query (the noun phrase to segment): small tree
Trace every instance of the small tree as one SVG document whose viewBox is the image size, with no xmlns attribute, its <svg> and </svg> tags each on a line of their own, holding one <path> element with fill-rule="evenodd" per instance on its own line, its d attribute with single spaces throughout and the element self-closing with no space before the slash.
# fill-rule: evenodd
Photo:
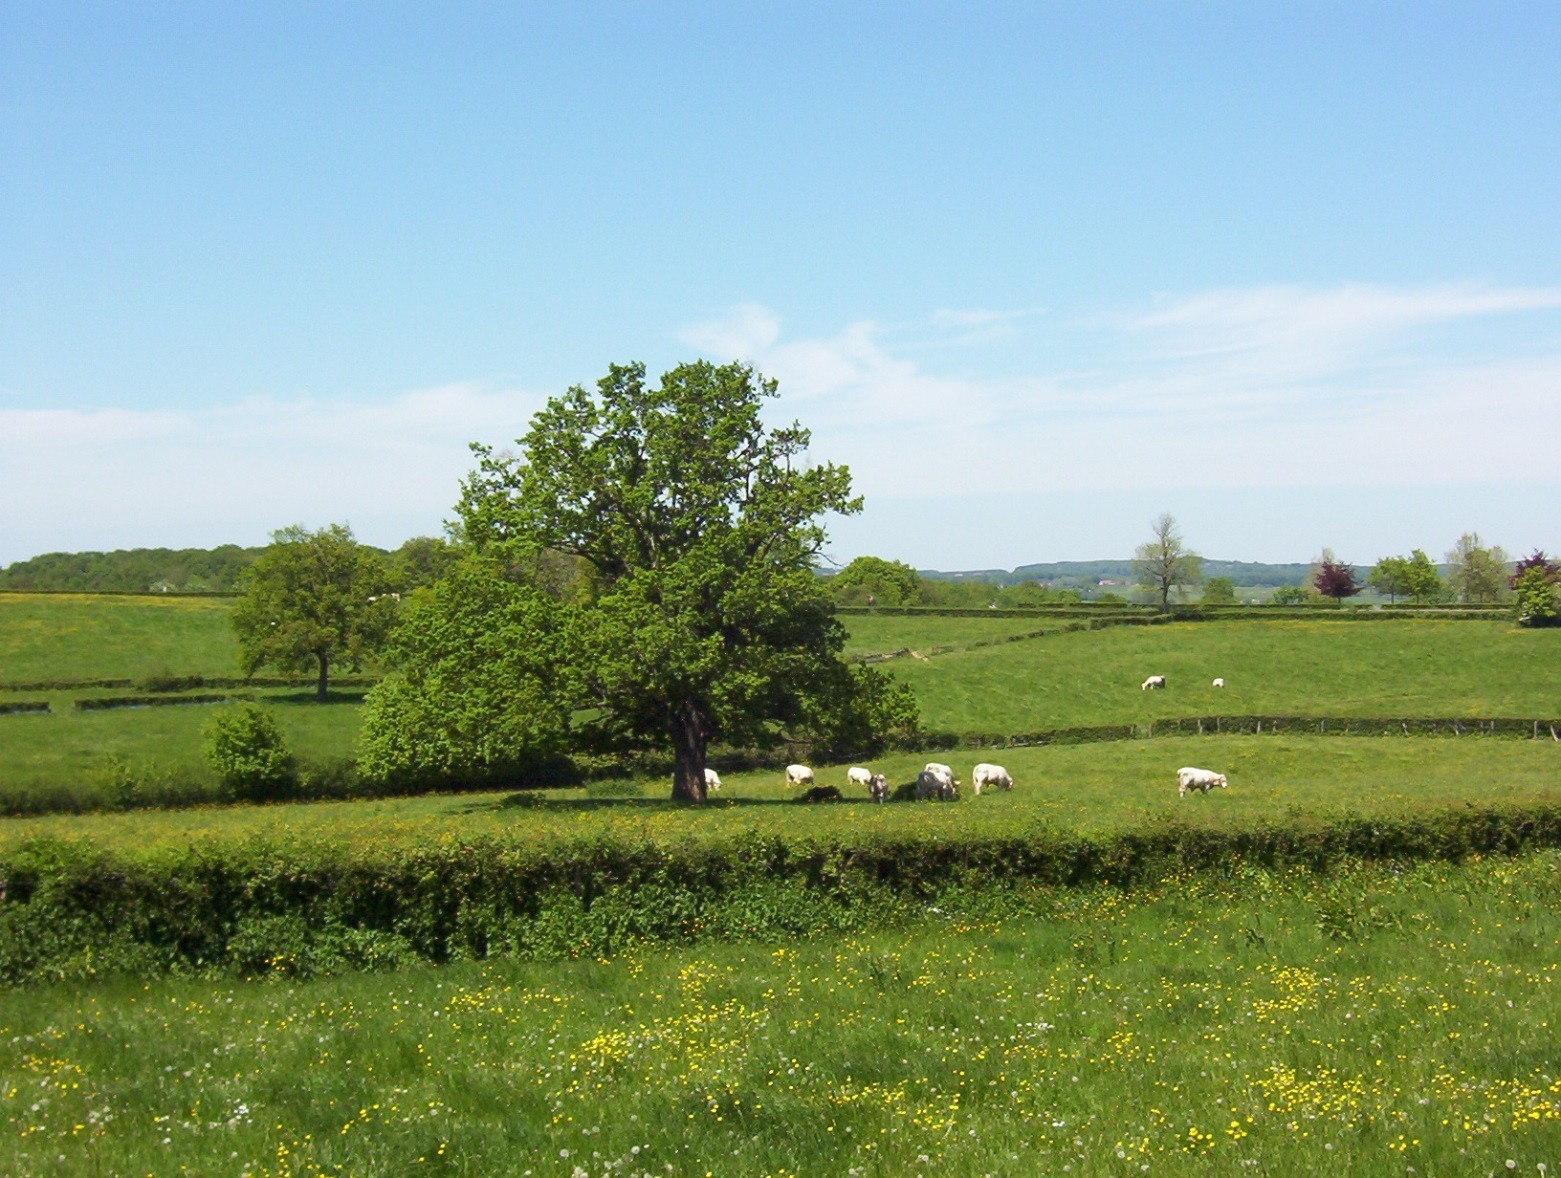
<svg viewBox="0 0 1561 1178">
<path fill-rule="evenodd" d="M 1498 546 L 1484 547 L 1477 532 L 1463 534 L 1454 548 L 1446 555 L 1449 566 L 1448 583 L 1461 602 L 1468 604 L 1482 604 L 1499 602 L 1505 595 L 1508 588 L 1507 554 Z"/>
<path fill-rule="evenodd" d="M 1197 585 L 1202 580 L 1202 557 L 1186 548 L 1173 516 L 1164 513 L 1151 522 L 1153 535 L 1150 540 L 1138 546 L 1133 563 L 1135 577 L 1140 585 L 1156 597 L 1161 611 L 1168 611 L 1171 594 L 1178 589 L 1187 589 Z"/>
<path fill-rule="evenodd" d="M 1236 600 L 1235 588 L 1233 580 L 1227 577 L 1214 577 L 1205 581 L 1202 590 L 1201 599 L 1204 604 L 1217 605 L 1235 604 Z"/>
<path fill-rule="evenodd" d="M 1347 597 L 1361 593 L 1361 587 L 1357 582 L 1352 568 L 1347 563 L 1336 560 L 1331 550 L 1325 548 L 1313 576 L 1313 584 L 1320 595 L 1334 598 L 1337 606 L 1342 607 L 1342 600 Z"/>
<path fill-rule="evenodd" d="M 1407 593 L 1407 584 L 1410 578 L 1410 561 L 1401 555 L 1381 558 L 1373 568 L 1368 577 L 1368 583 L 1380 593 L 1390 596 L 1390 604 L 1396 604 L 1396 596 Z"/>
<path fill-rule="evenodd" d="M 1275 590 L 1270 599 L 1270 603 L 1277 606 L 1292 606 L 1305 605 L 1313 601 L 1314 593 L 1303 585 L 1284 585 Z"/>
<path fill-rule="evenodd" d="M 1404 569 L 1403 591 L 1418 604 L 1426 604 L 1440 600 L 1445 593 L 1445 587 L 1436 567 L 1423 550 L 1413 549 Z"/>
<path fill-rule="evenodd" d="M 296 784 L 295 762 L 276 723 L 269 713 L 254 704 L 243 704 L 219 713 L 205 729 L 205 754 L 216 770 L 228 796 L 235 799 L 256 801 L 280 798 L 293 791 Z"/>
<path fill-rule="evenodd" d="M 854 559 L 830 580 L 830 586 L 837 602 L 844 604 L 867 604 L 894 606 L 916 604 L 919 600 L 922 581 L 916 570 L 909 565 L 872 556 L 862 556 Z"/>
<path fill-rule="evenodd" d="M 355 670 L 381 647 L 393 620 L 394 602 L 385 597 L 389 579 L 381 555 L 354 540 L 349 526 L 332 524 L 313 533 L 298 525 L 273 532 L 273 542 L 246 573 L 244 594 L 230 615 L 239 639 L 242 669 L 247 676 L 268 665 L 284 671 L 317 671 L 317 700 L 327 699 L 329 667 L 342 663 Z"/>
<path fill-rule="evenodd" d="M 1561 564 L 1547 559 L 1543 551 L 1537 550 L 1531 555 L 1518 562 L 1511 584 L 1514 594 L 1515 613 L 1520 624 L 1529 627 L 1546 627 L 1561 624 Z"/>
</svg>

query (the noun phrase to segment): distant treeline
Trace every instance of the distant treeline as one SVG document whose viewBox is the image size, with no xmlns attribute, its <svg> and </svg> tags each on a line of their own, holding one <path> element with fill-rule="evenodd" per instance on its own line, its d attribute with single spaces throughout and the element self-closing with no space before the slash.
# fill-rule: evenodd
<svg viewBox="0 0 1561 1178">
<path fill-rule="evenodd" d="M 50 553 L 12 564 L 0 570 L 0 589 L 99 592 L 237 592 L 243 573 L 264 549 L 227 544 L 210 549 L 147 548 L 106 552 Z"/>
<path fill-rule="evenodd" d="M 1136 581 L 1132 560 L 1101 560 L 1097 561 L 1068 561 L 1022 565 L 1011 571 L 996 569 L 961 572 L 921 571 L 921 577 L 934 580 L 956 579 L 1008 585 L 1030 582 L 1040 582 L 1057 585 L 1096 585 L 1102 580 L 1112 580 L 1130 586 Z M 1310 563 L 1273 564 L 1205 559 L 1201 565 L 1205 578 L 1228 578 L 1234 587 L 1308 585 L 1313 568 Z M 1369 571 L 1369 567 L 1360 567 L 1355 571 L 1363 578 Z"/>
<path fill-rule="evenodd" d="M 146 548 L 105 552 L 49 553 L 0 568 L 0 591 L 221 593 L 242 591 L 244 573 L 266 549 L 227 544 L 211 549 Z M 364 545 L 386 558 L 388 575 L 395 589 L 403 591 L 433 582 L 455 557 L 455 550 L 442 538 L 414 537 L 393 552 Z"/>
</svg>

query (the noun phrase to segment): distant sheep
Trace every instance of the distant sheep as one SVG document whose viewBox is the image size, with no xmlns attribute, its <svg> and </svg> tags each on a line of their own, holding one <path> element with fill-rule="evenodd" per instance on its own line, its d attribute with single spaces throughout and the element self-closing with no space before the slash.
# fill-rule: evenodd
<svg viewBox="0 0 1561 1178">
<path fill-rule="evenodd" d="M 1153 675 L 1145 679 L 1141 686 L 1141 690 L 1145 691 L 1149 690 L 1164 689 L 1166 686 L 1166 678 L 1162 675 Z"/>
<path fill-rule="evenodd" d="M 720 777 L 714 769 L 707 767 L 704 771 L 705 781 L 707 792 L 718 791 L 722 788 L 722 783 Z"/>
<path fill-rule="evenodd" d="M 869 769 L 861 767 L 850 767 L 848 771 L 848 784 L 852 785 L 869 786 L 872 775 Z"/>
<path fill-rule="evenodd" d="M 1225 688 L 1225 680 L 1221 677 L 1219 678 L 1215 678 L 1212 682 L 1212 686 L 1215 688 Z"/>
<path fill-rule="evenodd" d="M 1179 797 L 1185 798 L 1189 791 L 1196 790 L 1206 795 L 1212 788 L 1225 788 L 1229 785 L 1225 775 L 1209 770 L 1192 767 L 1184 767 L 1178 770 Z"/>
<path fill-rule="evenodd" d="M 814 784 L 815 778 L 813 770 L 805 765 L 797 764 L 791 764 L 786 767 L 786 785 L 791 786 L 805 785 L 810 787 Z"/>
<path fill-rule="evenodd" d="M 990 787 L 996 789 L 1013 790 L 1013 779 L 1005 768 L 995 764 L 982 763 L 975 766 L 972 772 L 972 782 L 974 795 L 979 797 L 984 787 Z"/>
</svg>

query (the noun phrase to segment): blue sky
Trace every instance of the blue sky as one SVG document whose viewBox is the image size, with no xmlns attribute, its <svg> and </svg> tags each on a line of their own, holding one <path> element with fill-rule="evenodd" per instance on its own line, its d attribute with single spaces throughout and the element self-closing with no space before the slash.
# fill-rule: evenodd
<svg viewBox="0 0 1561 1178">
<path fill-rule="evenodd" d="M 659 370 L 695 356 L 750 359 L 782 382 L 776 416 L 813 426 L 817 456 L 850 463 L 869 509 L 832 528 L 839 560 L 865 551 L 947 569 L 1127 555 L 1160 511 L 1176 513 L 1191 545 L 1213 558 L 1305 560 L 1326 545 L 1360 563 L 1419 546 L 1439 556 L 1466 529 L 1513 549 L 1561 548 L 1561 8 L 1553 4 L 595 5 L 77 5 L 0 3 L 0 564 L 48 550 L 262 541 L 275 526 L 349 520 L 361 538 L 387 546 L 440 528 L 470 462 L 465 443 L 513 440 L 544 397 L 632 358 Z"/>
</svg>

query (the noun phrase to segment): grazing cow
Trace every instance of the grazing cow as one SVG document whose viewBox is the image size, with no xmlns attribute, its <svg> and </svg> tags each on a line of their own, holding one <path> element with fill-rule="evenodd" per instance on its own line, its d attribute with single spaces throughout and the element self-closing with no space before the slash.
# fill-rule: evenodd
<svg viewBox="0 0 1561 1178">
<path fill-rule="evenodd" d="M 720 777 L 714 769 L 707 767 L 704 771 L 705 781 L 707 792 L 714 791 L 719 791 L 722 787 L 722 783 Z"/>
<path fill-rule="evenodd" d="M 878 803 L 887 802 L 890 790 L 887 777 L 882 773 L 871 775 L 868 784 L 869 792 L 871 800 Z"/>
<path fill-rule="evenodd" d="M 1152 675 L 1145 680 L 1141 686 L 1141 690 L 1149 690 L 1162 689 L 1166 687 L 1166 680 L 1164 675 Z"/>
<path fill-rule="evenodd" d="M 848 771 L 848 784 L 866 786 L 870 784 L 872 775 L 869 769 L 861 767 L 850 767 Z"/>
<path fill-rule="evenodd" d="M 957 799 L 957 788 L 950 776 L 941 775 L 930 770 L 924 770 L 918 777 L 916 785 L 917 800 L 927 800 L 935 797 L 947 801 Z"/>
<path fill-rule="evenodd" d="M 1224 688 L 1225 684 L 1225 680 L 1221 677 L 1219 678 L 1215 678 L 1212 682 L 1212 686 L 1215 688 Z"/>
<path fill-rule="evenodd" d="M 791 764 L 786 767 L 786 782 L 788 786 L 801 785 L 813 786 L 814 782 L 814 772 L 809 767 L 799 764 Z"/>
<path fill-rule="evenodd" d="M 995 764 L 982 763 L 975 766 L 972 772 L 972 779 L 974 794 L 979 797 L 984 787 L 999 788 L 1007 791 L 1013 789 L 1013 780 L 1006 768 Z"/>
<path fill-rule="evenodd" d="M 1225 788 L 1229 785 L 1226 776 L 1209 770 L 1192 767 L 1183 767 L 1178 771 L 1179 797 L 1184 797 L 1192 790 L 1196 790 L 1206 795 L 1212 788 Z"/>
<path fill-rule="evenodd" d="M 950 766 L 946 764 L 933 762 L 929 762 L 924 767 L 924 771 L 932 773 L 939 776 L 946 777 L 951 781 L 955 780 L 954 772 Z"/>
</svg>

